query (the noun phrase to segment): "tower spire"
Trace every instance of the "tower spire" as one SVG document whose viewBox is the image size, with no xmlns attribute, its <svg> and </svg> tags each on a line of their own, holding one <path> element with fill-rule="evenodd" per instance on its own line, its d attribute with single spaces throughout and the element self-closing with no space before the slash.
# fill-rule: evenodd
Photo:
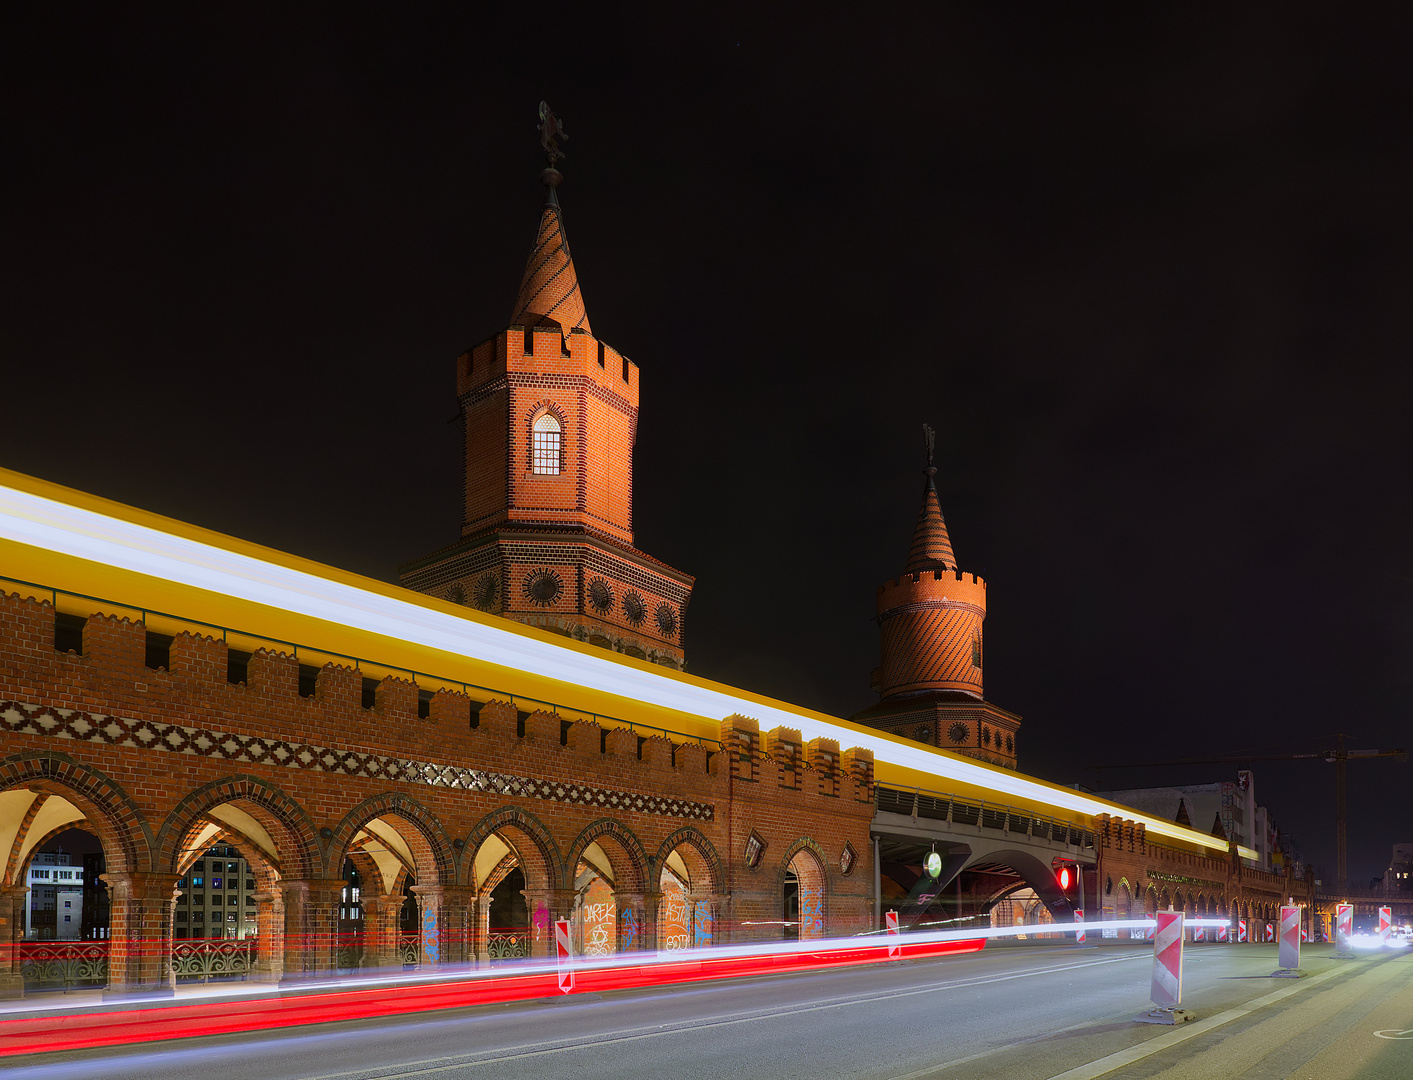
<svg viewBox="0 0 1413 1080">
<path fill-rule="evenodd" d="M 914 573 L 926 570 L 955 569 L 957 564 L 941 508 L 935 484 L 936 467 L 934 463 L 935 447 L 935 430 L 926 424 L 922 424 L 927 455 L 927 463 L 923 471 L 926 478 L 922 505 L 915 528 L 905 572 Z"/>
<path fill-rule="evenodd" d="M 556 189 L 564 177 L 555 165 L 565 156 L 558 146 L 560 138 L 568 139 L 561 122 L 544 101 L 539 106 L 541 144 L 548 164 L 539 177 L 546 190 L 535 245 L 526 265 L 511 321 L 513 325 L 531 326 L 552 323 L 566 336 L 575 329 L 591 332 L 562 220 Z"/>
</svg>

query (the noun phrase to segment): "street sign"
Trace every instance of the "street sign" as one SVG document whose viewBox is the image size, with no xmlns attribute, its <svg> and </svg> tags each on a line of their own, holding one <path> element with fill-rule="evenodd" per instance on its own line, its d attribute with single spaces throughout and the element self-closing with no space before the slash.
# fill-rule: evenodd
<svg viewBox="0 0 1413 1080">
<path fill-rule="evenodd" d="M 571 926 L 569 920 L 557 919 L 554 924 L 559 989 L 563 993 L 570 993 L 574 986 L 574 974 L 570 932 Z"/>
</svg>

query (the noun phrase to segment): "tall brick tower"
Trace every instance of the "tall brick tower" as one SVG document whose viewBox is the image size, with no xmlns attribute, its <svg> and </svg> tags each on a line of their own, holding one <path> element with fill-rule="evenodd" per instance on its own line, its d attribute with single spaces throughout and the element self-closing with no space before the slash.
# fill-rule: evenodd
<svg viewBox="0 0 1413 1080">
<path fill-rule="evenodd" d="M 566 236 L 557 190 L 563 178 L 556 167 L 563 127 L 542 103 L 541 134 L 549 166 L 540 175 L 546 191 L 533 250 L 526 266 L 509 326 L 457 357 L 456 377 L 464 434 L 464 513 L 460 541 L 399 569 L 404 586 L 676 669 L 682 668 L 684 614 L 695 579 L 635 549 L 632 529 L 633 455 L 639 407 L 639 368 L 592 333 Z"/>
<path fill-rule="evenodd" d="M 1016 768 L 1016 736 L 1021 718 L 983 700 L 983 624 L 986 614 L 986 582 L 958 568 L 936 488 L 932 429 L 924 425 L 927 449 L 923 498 L 903 575 L 878 587 L 877 618 L 882 634 L 882 666 L 874 672 L 874 686 L 882 696 L 878 704 L 850 718 L 854 721 L 1011 768 Z"/>
</svg>

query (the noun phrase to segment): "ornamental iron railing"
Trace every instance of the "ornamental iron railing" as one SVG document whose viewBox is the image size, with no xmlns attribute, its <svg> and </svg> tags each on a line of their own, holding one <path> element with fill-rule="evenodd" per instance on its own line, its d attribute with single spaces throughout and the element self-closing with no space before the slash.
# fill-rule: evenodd
<svg viewBox="0 0 1413 1080">
<path fill-rule="evenodd" d="M 525 929 L 491 929 L 487 941 L 487 958 L 491 964 L 529 957 L 529 931 Z"/>
<path fill-rule="evenodd" d="M 21 972 L 26 989 L 62 989 L 66 991 L 72 988 L 107 985 L 109 970 L 109 941 L 90 942 L 50 941 L 46 942 L 20 942 L 19 947 Z"/>
<path fill-rule="evenodd" d="M 419 963 L 420 955 L 420 940 L 418 934 L 399 934 L 397 949 L 403 967 L 414 967 Z"/>
<path fill-rule="evenodd" d="M 176 980 L 203 983 L 215 980 L 234 980 L 247 978 L 256 961 L 256 940 L 249 938 L 242 940 L 177 940 L 172 944 L 171 967 Z"/>
</svg>

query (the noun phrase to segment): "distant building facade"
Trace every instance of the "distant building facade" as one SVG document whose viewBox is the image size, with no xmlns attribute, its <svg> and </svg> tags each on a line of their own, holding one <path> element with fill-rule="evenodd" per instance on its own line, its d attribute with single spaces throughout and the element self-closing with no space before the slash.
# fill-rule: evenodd
<svg viewBox="0 0 1413 1080">
<path fill-rule="evenodd" d="M 1389 865 L 1383 877 L 1383 885 L 1386 892 L 1413 893 L 1413 843 L 1403 843 L 1394 845 Z"/>
<path fill-rule="evenodd" d="M 36 853 L 31 859 L 26 879 L 28 890 L 25 898 L 24 937 L 29 940 L 80 940 L 83 919 L 83 900 L 84 868 L 75 856 L 60 851 Z"/>
<path fill-rule="evenodd" d="M 178 880 L 177 887 L 180 894 L 175 905 L 173 939 L 242 939 L 257 934 L 256 882 L 253 870 L 235 847 L 216 844 L 189 868 L 187 875 Z"/>
</svg>

